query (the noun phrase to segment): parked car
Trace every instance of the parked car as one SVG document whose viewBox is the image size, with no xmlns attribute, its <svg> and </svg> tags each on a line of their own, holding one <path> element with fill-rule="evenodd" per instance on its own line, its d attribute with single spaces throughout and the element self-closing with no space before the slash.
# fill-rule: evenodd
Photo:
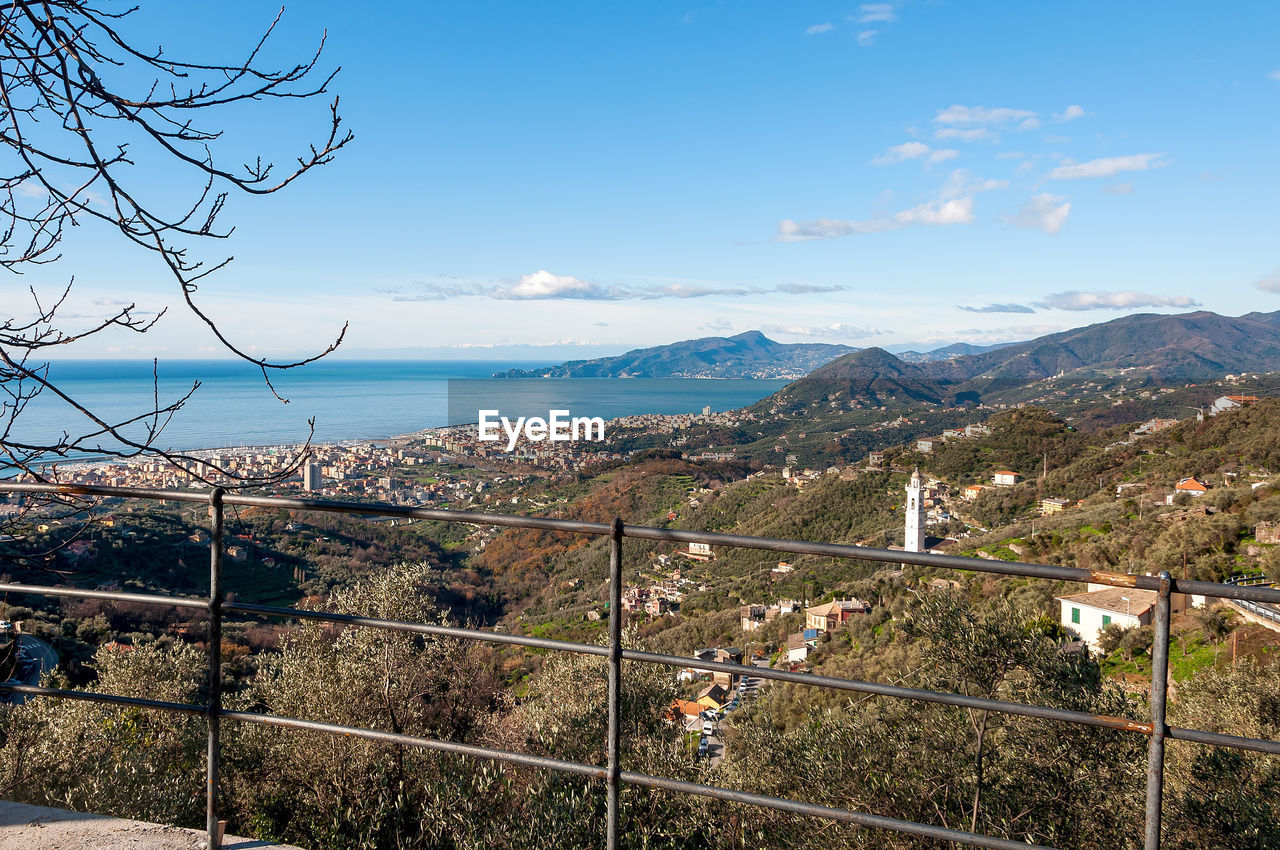
<svg viewBox="0 0 1280 850">
<path fill-rule="evenodd" d="M 701 737 L 699 743 L 697 753 L 699 757 L 704 757 L 708 755 L 709 749 L 709 740 L 705 737 Z"/>
<path fill-rule="evenodd" d="M 714 722 L 710 720 L 704 720 L 702 727 L 702 735 L 709 736 L 714 733 Z"/>
</svg>

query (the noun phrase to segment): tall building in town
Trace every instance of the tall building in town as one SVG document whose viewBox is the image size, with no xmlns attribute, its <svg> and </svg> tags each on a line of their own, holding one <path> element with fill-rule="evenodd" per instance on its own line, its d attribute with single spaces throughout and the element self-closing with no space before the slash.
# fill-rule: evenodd
<svg viewBox="0 0 1280 850">
<path fill-rule="evenodd" d="M 907 497 L 905 515 L 905 534 L 904 551 L 919 552 L 925 551 L 925 537 L 924 533 L 925 517 L 922 496 L 922 484 L 918 468 L 916 467 L 906 487 Z"/>
</svg>

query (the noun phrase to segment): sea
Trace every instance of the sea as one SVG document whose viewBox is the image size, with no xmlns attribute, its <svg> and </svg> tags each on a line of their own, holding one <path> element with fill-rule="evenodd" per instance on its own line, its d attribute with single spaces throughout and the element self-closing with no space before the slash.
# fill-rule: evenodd
<svg viewBox="0 0 1280 850">
<path fill-rule="evenodd" d="M 315 418 L 315 441 L 327 443 L 383 439 L 447 425 L 477 421 L 473 408 L 493 409 L 504 415 L 547 415 L 551 408 L 566 409 L 573 416 L 613 418 L 649 413 L 668 414 L 731 410 L 757 402 L 789 382 L 778 379 L 629 378 L 603 379 L 492 378 L 492 374 L 547 365 L 539 361 L 456 361 L 326 360 L 270 375 L 279 400 L 251 364 L 227 360 L 163 360 L 154 368 L 151 360 L 58 360 L 49 365 L 49 378 L 63 392 L 104 421 L 116 424 L 179 399 L 198 384 L 190 398 L 162 429 L 155 443 L 160 448 L 189 451 L 230 447 L 298 444 L 309 436 L 308 419 Z M 64 432 L 78 434 L 98 429 L 93 422 L 47 390 L 24 409 L 9 439 L 48 444 Z M 139 438 L 158 423 L 146 418 L 123 429 L 132 438 Z"/>
</svg>

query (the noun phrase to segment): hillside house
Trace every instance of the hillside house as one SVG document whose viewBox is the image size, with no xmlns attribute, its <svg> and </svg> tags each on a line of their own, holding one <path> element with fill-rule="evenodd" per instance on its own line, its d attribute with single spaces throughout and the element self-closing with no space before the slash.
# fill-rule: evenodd
<svg viewBox="0 0 1280 850">
<path fill-rule="evenodd" d="M 932 453 L 935 441 L 927 439 L 921 439 L 917 441 L 917 451 L 921 453 Z"/>
<path fill-rule="evenodd" d="M 1155 591 L 1130 588 L 1108 588 L 1068 596 L 1056 597 L 1061 607 L 1061 624 L 1088 644 L 1095 645 L 1103 629 L 1114 623 L 1125 629 L 1150 624 L 1157 595 Z"/>
<path fill-rule="evenodd" d="M 1234 409 L 1240 408 L 1259 401 L 1259 397 L 1247 395 L 1228 395 L 1217 398 L 1210 406 L 1208 413 L 1212 416 Z"/>
<path fill-rule="evenodd" d="M 1186 493 L 1191 496 L 1196 497 L 1202 496 L 1208 491 L 1209 487 L 1206 483 L 1201 481 L 1194 477 L 1188 477 L 1180 480 L 1175 486 L 1175 494 L 1182 493 Z"/>
<path fill-rule="evenodd" d="M 736 664 L 740 665 L 744 663 L 744 652 L 740 649 L 731 647 L 725 648 L 710 648 L 698 649 L 693 653 L 693 657 L 705 661 Z M 731 687 L 742 674 L 738 673 L 732 674 L 720 671 L 703 671 L 704 675 L 709 672 L 713 683 L 721 684 L 726 688 Z"/>
<path fill-rule="evenodd" d="M 983 485 L 975 484 L 964 487 L 963 490 L 963 498 L 967 501 L 975 501 L 980 495 L 985 488 Z"/>
<path fill-rule="evenodd" d="M 758 604 L 752 604 L 741 607 L 740 612 L 741 627 L 743 631 L 753 631 L 757 630 L 781 615 L 795 612 L 800 609 L 800 603 L 791 599 L 786 599 L 770 605 Z"/>
<path fill-rule="evenodd" d="M 1172 418 L 1153 418 L 1143 423 L 1131 432 L 1130 436 L 1133 437 L 1143 436 L 1156 433 L 1178 424 L 1179 420 Z"/>
<path fill-rule="evenodd" d="M 688 550 L 680 553 L 693 560 L 705 562 L 714 559 L 714 554 L 710 545 L 705 543 L 689 543 Z"/>
<path fill-rule="evenodd" d="M 777 581 L 795 570 L 794 566 L 787 562 L 780 561 L 776 568 L 770 569 L 770 577 L 771 581 Z"/>
<path fill-rule="evenodd" d="M 815 647 L 817 638 L 817 630 L 808 630 L 801 632 L 796 632 L 787 636 L 786 649 L 787 661 L 791 664 L 803 664 L 807 659 L 808 653 Z"/>
<path fill-rule="evenodd" d="M 646 601 L 644 607 L 645 613 L 654 617 L 662 616 L 671 610 L 670 602 L 664 597 L 654 597 Z"/>
<path fill-rule="evenodd" d="M 993 486 L 1014 486 L 1020 482 L 1022 477 L 1019 473 L 1007 470 L 993 472 Z"/>
<path fill-rule="evenodd" d="M 1152 623 L 1157 595 L 1156 591 L 1095 584 L 1089 584 L 1085 593 L 1056 597 L 1061 607 L 1060 623 L 1067 629 L 1088 644 L 1095 645 L 1102 631 L 1113 623 L 1125 629 Z M 1170 599 L 1171 613 L 1178 613 L 1187 610 L 1189 598 L 1186 594 L 1174 593 Z"/>
<path fill-rule="evenodd" d="M 1039 503 L 1039 510 L 1042 515 L 1048 515 L 1060 512 L 1070 505 L 1070 500 L 1061 498 L 1050 498 L 1046 497 L 1041 499 Z"/>
<path fill-rule="evenodd" d="M 845 600 L 837 600 L 817 606 L 806 609 L 806 628 L 821 631 L 832 631 L 841 624 L 856 616 L 869 614 L 871 610 L 870 604 L 856 598 Z"/>
</svg>

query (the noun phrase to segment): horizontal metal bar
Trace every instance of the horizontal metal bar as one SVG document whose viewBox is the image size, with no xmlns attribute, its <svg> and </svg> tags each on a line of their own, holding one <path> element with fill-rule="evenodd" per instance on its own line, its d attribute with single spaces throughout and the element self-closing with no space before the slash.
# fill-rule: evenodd
<svg viewBox="0 0 1280 850">
<path fill-rule="evenodd" d="M 961 556 L 882 549 L 860 546 L 626 525 L 622 534 L 631 538 L 717 545 L 730 547 L 865 560 L 1075 582 L 1159 590 L 1159 577 L 1038 564 L 971 558 Z M 394 517 L 535 529 L 604 536 L 611 533 L 611 524 L 526 516 L 410 507 L 378 502 L 349 502 L 226 493 L 225 504 Z M 170 500 L 206 503 L 208 495 L 192 492 L 104 486 L 0 483 L 0 492 L 37 492 Z M 1269 587 L 1250 587 L 1189 580 L 1175 580 L 1173 592 L 1280 604 L 1280 589 Z"/>
<path fill-rule="evenodd" d="M 1264 739 L 1237 736 L 1179 727 L 1168 727 L 1165 737 L 1195 743 L 1274 754 L 1280 754 L 1280 742 Z"/>
<path fill-rule="evenodd" d="M 595 779 L 604 779 L 607 771 L 603 767 L 556 759 L 441 740 L 285 717 L 247 712 L 225 710 L 219 713 L 222 717 L 256 724 L 321 732 L 422 748 L 475 758 L 493 760 L 573 774 Z"/>
<path fill-rule="evenodd" d="M 190 608 L 209 609 L 209 600 L 186 597 L 177 597 L 110 591 L 89 590 L 70 587 L 32 585 L 16 583 L 0 583 L 0 592 L 4 592 L 44 596 L 97 599 Z"/>
<path fill-rule="evenodd" d="M 20 484 L 0 482 L 0 493 L 8 492 L 25 493 L 40 493 L 52 495 L 84 495 L 141 499 L 207 503 L 209 499 L 207 493 L 149 488 L 121 487 L 102 485 L 37 484 Z"/>
<path fill-rule="evenodd" d="M 228 493 L 224 498 L 225 504 L 234 505 L 395 517 L 546 530 L 596 535 L 608 535 L 611 525 L 604 523 L 479 512 L 409 507 L 379 502 L 349 502 L 326 500 L 252 496 L 238 493 Z"/>
<path fill-rule="evenodd" d="M 81 701 L 131 707 L 138 707 L 194 715 L 203 715 L 207 713 L 207 706 L 129 697 L 104 693 L 53 688 L 38 686 L 6 684 L 0 682 L 0 691 Z"/>
<path fill-rule="evenodd" d="M 1173 579 L 1173 592 L 1197 595 L 1202 595 L 1208 597 L 1280 604 L 1280 590 L 1273 587 L 1251 586 L 1240 586 L 1201 581 Z"/>
<path fill-rule="evenodd" d="M 609 647 L 543 638 L 531 637 L 458 627 L 434 625 L 381 619 L 319 611 L 233 602 L 227 602 L 222 606 L 224 611 L 365 626 L 400 631 L 497 643 L 526 646 L 536 648 L 607 657 Z"/>
<path fill-rule="evenodd" d="M 730 663 L 702 661 L 697 659 L 624 649 L 623 658 L 627 660 L 728 673 L 733 675 L 750 676 L 805 685 L 976 709 L 1142 733 L 1150 735 L 1153 728 L 1149 722 L 1004 701 L 804 673 L 799 673 Z"/>
<path fill-rule="evenodd" d="M 623 771 L 619 778 L 627 784 L 661 789 L 788 812 L 794 814 L 821 818 L 903 833 L 997 850 L 1052 850 L 1044 846 L 1019 842 L 843 809 L 801 802 L 714 786 L 710 786 L 627 771 Z"/>
<path fill-rule="evenodd" d="M 1094 571 L 1078 568 L 971 558 L 962 556 L 884 549 L 845 544 L 838 544 L 705 532 L 699 532 L 628 525 L 623 528 L 625 536 L 643 539 L 708 544 L 730 547 L 844 558 L 1031 577 L 1083 583 L 1100 583 L 1114 586 L 1159 589 L 1158 577 Z"/>
</svg>

